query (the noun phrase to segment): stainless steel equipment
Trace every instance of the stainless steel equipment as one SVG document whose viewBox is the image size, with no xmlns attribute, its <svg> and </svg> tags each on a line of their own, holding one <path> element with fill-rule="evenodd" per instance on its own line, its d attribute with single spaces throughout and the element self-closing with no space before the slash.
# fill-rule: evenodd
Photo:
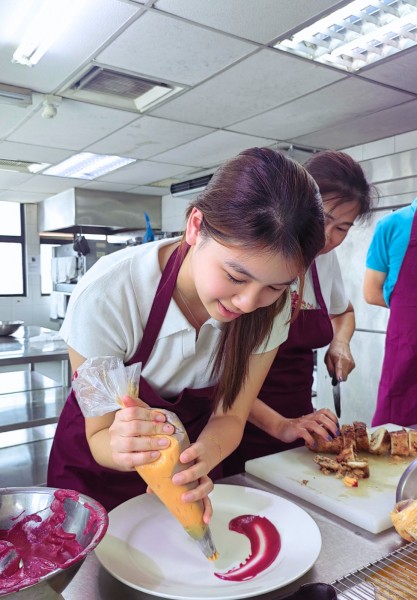
<svg viewBox="0 0 417 600">
<path fill-rule="evenodd" d="M 9 530 L 21 520 L 34 513 L 42 517 L 42 526 L 60 527 L 67 533 L 75 534 L 76 541 L 83 548 L 78 555 L 65 561 L 62 568 L 58 568 L 28 584 L 33 578 L 30 572 L 27 578 L 19 577 L 20 581 L 26 581 L 23 586 L 12 590 L 6 588 L 6 582 L 12 574 L 8 575 L 0 585 L 0 597 L 5 598 L 15 597 L 17 592 L 20 600 L 33 600 L 37 598 L 46 598 L 51 591 L 61 593 L 72 579 L 89 553 L 94 549 L 104 536 L 108 525 L 108 516 L 106 511 L 99 503 L 85 495 L 74 493 L 74 498 L 69 497 L 62 499 L 62 509 L 64 513 L 64 519 L 62 523 L 48 518 L 55 512 L 51 508 L 52 501 L 61 502 L 55 495 L 56 490 L 52 488 L 34 487 L 30 488 L 6 488 L 0 489 L 0 531 L 4 532 Z M 42 531 L 43 541 L 39 546 L 45 545 L 44 531 Z M 28 522 L 25 527 L 30 527 Z M 25 559 L 22 559 L 23 567 Z"/>
<path fill-rule="evenodd" d="M 148 214 L 154 231 L 161 228 L 161 197 L 115 192 L 108 192 L 72 188 L 44 200 L 38 204 L 38 232 L 56 232 L 79 233 L 81 228 L 83 233 L 113 233 L 120 230 L 130 231 L 138 229 L 146 230 L 146 223 L 144 212 Z"/>
<path fill-rule="evenodd" d="M 412 542 L 380 559 L 331 583 L 338 593 L 337 600 L 375 600 L 375 598 L 397 600 L 414 600 L 417 596 L 417 542 Z"/>
<path fill-rule="evenodd" d="M 0 337 L 12 335 L 14 333 L 24 324 L 24 321 L 0 321 Z"/>
</svg>

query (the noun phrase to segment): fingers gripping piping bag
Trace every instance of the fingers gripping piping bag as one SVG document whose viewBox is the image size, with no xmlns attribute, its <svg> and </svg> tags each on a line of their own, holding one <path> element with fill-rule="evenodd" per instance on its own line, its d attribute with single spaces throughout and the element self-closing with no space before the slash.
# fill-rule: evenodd
<svg viewBox="0 0 417 600">
<path fill-rule="evenodd" d="M 166 415 L 167 421 L 174 426 L 175 431 L 170 437 L 170 447 L 160 451 L 160 457 L 151 463 L 136 467 L 138 473 L 190 536 L 197 542 L 204 555 L 210 560 L 216 560 L 218 555 L 212 539 L 209 527 L 203 520 L 204 507 L 202 501 L 184 503 L 181 498 L 185 492 L 195 487 L 197 483 L 182 485 L 174 485 L 172 481 L 173 475 L 189 467 L 191 463 L 183 464 L 179 461 L 179 456 L 190 444 L 186 430 L 175 413 L 162 409 L 154 409 Z M 141 363 L 125 367 L 121 359 L 114 357 L 100 357 L 86 360 L 74 374 L 73 388 L 84 417 L 100 416 L 119 409 L 125 395 L 135 399 L 139 399 L 139 383 Z"/>
</svg>

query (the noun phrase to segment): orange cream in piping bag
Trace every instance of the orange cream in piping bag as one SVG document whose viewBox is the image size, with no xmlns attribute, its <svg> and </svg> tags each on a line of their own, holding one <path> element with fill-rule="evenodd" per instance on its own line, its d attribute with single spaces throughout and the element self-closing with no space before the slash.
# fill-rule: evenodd
<svg viewBox="0 0 417 600">
<path fill-rule="evenodd" d="M 179 418 L 172 412 L 160 409 L 167 417 L 167 422 L 171 423 L 175 429 L 174 434 L 170 436 L 171 443 L 169 447 L 160 451 L 160 457 L 152 463 L 136 467 L 138 473 L 171 513 L 180 523 L 191 537 L 196 540 L 205 556 L 210 560 L 217 560 L 218 554 L 212 540 L 209 526 L 203 522 L 203 514 L 204 510 L 202 501 L 187 503 L 182 501 L 181 497 L 187 491 L 195 487 L 197 483 L 182 485 L 173 485 L 172 478 L 174 474 L 187 468 L 191 465 L 179 462 L 179 456 L 190 444 L 188 436 Z M 158 434 L 157 437 L 167 437 Z"/>
</svg>

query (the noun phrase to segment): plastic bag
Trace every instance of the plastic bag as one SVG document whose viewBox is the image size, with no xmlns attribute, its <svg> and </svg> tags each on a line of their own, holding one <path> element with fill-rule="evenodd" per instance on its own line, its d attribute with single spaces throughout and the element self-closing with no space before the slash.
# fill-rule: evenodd
<svg viewBox="0 0 417 600">
<path fill-rule="evenodd" d="M 126 395 L 132 398 L 139 398 L 139 382 L 141 371 L 141 362 L 126 367 L 121 358 L 106 356 L 88 359 L 80 366 L 74 374 L 72 385 L 79 405 L 84 417 L 97 417 L 122 408 L 121 399 Z"/>
</svg>

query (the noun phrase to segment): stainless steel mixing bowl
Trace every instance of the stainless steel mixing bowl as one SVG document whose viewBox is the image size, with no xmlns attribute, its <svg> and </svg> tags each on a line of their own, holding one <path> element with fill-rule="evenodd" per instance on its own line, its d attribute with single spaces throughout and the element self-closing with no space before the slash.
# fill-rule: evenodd
<svg viewBox="0 0 417 600">
<path fill-rule="evenodd" d="M 3 336 L 7 336 L 11 335 L 17 331 L 24 323 L 24 321 L 0 321 L 0 337 Z"/>
<path fill-rule="evenodd" d="M 12 527 L 16 532 L 16 525 L 28 516 L 36 514 L 41 517 L 41 526 L 35 523 L 31 525 L 34 538 L 30 543 L 31 547 L 36 541 L 36 526 L 41 532 L 41 527 L 55 529 L 60 526 L 53 520 L 57 513 L 55 505 L 63 518 L 62 527 L 64 532 L 75 534 L 75 538 L 82 549 L 79 553 L 65 561 L 63 565 L 42 576 L 37 580 L 16 588 L 14 584 L 18 577 L 11 579 L 7 582 L 8 577 L 0 577 L 0 598 L 24 600 L 34 600 L 45 597 L 52 592 L 60 594 L 72 579 L 81 565 L 88 553 L 92 551 L 102 539 L 108 527 L 108 513 L 99 503 L 85 495 L 70 491 L 44 487 L 34 487 L 24 488 L 15 487 L 13 488 L 0 488 L 0 541 L 9 540 L 13 545 L 13 538 L 8 536 Z M 19 569 L 24 568 L 24 561 L 19 564 Z M 24 552 L 20 552 L 19 556 L 25 556 Z M 28 582 L 31 577 L 22 580 Z M 42 539 L 42 544 L 49 544 Z M 50 506 L 54 501 L 53 510 Z M 13 589 L 9 588 L 13 582 Z M 51 544 L 51 557 L 53 548 Z"/>
</svg>

